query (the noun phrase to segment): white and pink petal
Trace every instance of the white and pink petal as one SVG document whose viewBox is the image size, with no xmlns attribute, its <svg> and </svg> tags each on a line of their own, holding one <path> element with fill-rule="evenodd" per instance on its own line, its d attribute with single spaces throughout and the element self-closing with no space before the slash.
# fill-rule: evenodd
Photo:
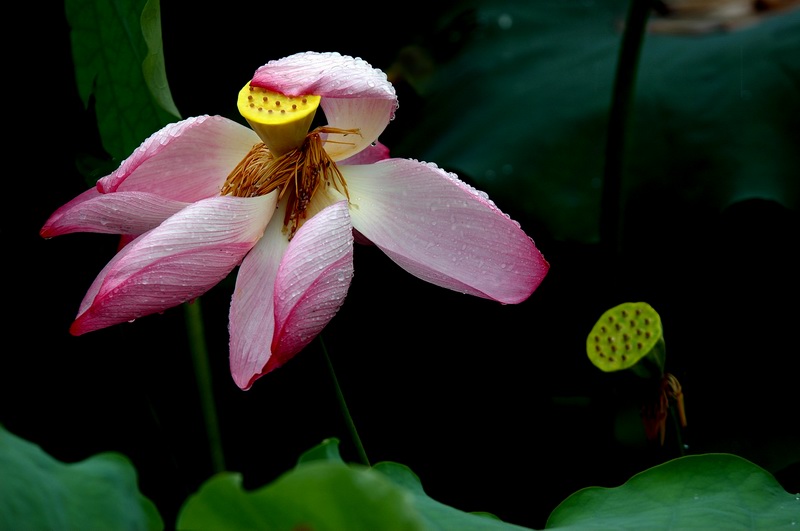
<svg viewBox="0 0 800 531">
<path fill-rule="evenodd" d="M 413 275 L 439 286 L 509 304 L 518 303 L 528 298 L 541 283 L 548 271 L 549 265 L 533 242 L 515 222 L 497 208 L 485 195 L 461 181 L 454 175 L 431 164 L 403 159 L 391 159 L 366 166 L 339 166 L 347 182 L 352 204 L 351 213 L 354 228 L 380 248 L 395 262 Z"/>
<path fill-rule="evenodd" d="M 284 200 L 273 216 L 273 220 L 266 228 L 264 235 L 245 258 L 238 269 L 229 315 L 230 353 L 230 370 L 235 383 L 242 389 L 249 389 L 252 384 L 262 373 L 271 355 L 271 347 L 275 329 L 274 300 L 275 279 L 283 256 L 289 244 L 288 240 L 282 230 L 286 206 Z"/>
<path fill-rule="evenodd" d="M 116 171 L 98 181 L 97 188 L 102 193 L 121 191 L 145 191 L 178 201 L 193 202 L 218 195 L 223 184 L 231 172 L 259 140 L 258 136 L 249 128 L 221 116 L 198 116 L 168 125 L 152 135 L 124 161 Z"/>
<path fill-rule="evenodd" d="M 231 309 L 231 368 L 234 381 L 243 389 L 249 389 L 256 379 L 284 364 L 313 340 L 330 321 L 344 302 L 353 273 L 353 243 L 352 230 L 346 202 L 342 201 L 322 209 L 303 224 L 288 244 L 280 231 L 282 227 L 278 222 L 282 211 L 276 212 L 276 223 L 271 223 L 266 235 L 241 266 L 237 280 L 237 286 Z M 277 263 L 281 250 L 284 254 Z"/>
<path fill-rule="evenodd" d="M 390 158 L 390 153 L 389 148 L 380 142 L 376 141 L 354 155 L 338 162 L 339 165 L 349 165 L 370 164 Z"/>
<path fill-rule="evenodd" d="M 158 227 L 140 236 L 122 248 L 97 277 L 84 298 L 75 321 L 70 329 L 73 334 L 78 335 L 162 311 L 198 297 L 227 276 L 261 237 L 274 209 L 275 194 L 261 197 L 251 198 L 217 197 L 192 204 L 168 219 Z"/>
<path fill-rule="evenodd" d="M 168 218 L 186 207 L 188 203 L 171 200 L 151 193 L 141 192 L 122 192 L 102 194 L 94 188 L 85 192 L 69 203 L 60 208 L 49 218 L 39 233 L 46 238 L 77 232 L 88 232 L 114 234 L 139 235 L 156 227 Z"/>
<path fill-rule="evenodd" d="M 264 369 L 268 372 L 281 366 L 314 339 L 335 315 L 345 300 L 353 274 L 353 242 L 352 225 L 346 201 L 341 201 L 323 209 L 304 224 L 294 236 L 283 258 L 275 283 L 275 307 L 276 333 L 272 345 L 272 356 Z"/>
<path fill-rule="evenodd" d="M 393 117 L 397 106 L 396 92 L 385 73 L 361 59 L 334 53 L 305 52 L 269 62 L 255 72 L 251 84 L 291 96 L 310 95 L 322 96 L 321 105 L 329 126 L 344 129 L 359 129 L 361 134 L 344 137 L 332 134 L 331 139 L 337 141 L 326 144 L 326 150 L 335 161 L 341 160 L 361 151 L 377 139 Z"/>
</svg>

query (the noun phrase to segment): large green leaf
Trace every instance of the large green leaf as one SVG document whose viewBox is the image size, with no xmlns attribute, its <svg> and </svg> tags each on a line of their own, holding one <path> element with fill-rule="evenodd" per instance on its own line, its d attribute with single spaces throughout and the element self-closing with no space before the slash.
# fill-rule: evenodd
<svg viewBox="0 0 800 531">
<path fill-rule="evenodd" d="M 418 479 L 407 467 L 394 463 L 381 463 L 372 468 L 344 464 L 338 452 L 338 440 L 330 439 L 302 455 L 296 468 L 264 487 L 253 491 L 243 490 L 241 475 L 232 473 L 220 474 L 207 481 L 196 494 L 189 498 L 179 514 L 178 529 L 253 529 L 276 530 L 311 529 L 316 531 L 349 529 L 382 530 L 451 530 L 455 531 L 486 530 L 508 531 L 526 529 L 501 522 L 490 516 L 466 513 L 432 500 L 424 492 Z"/>
<path fill-rule="evenodd" d="M 596 529 L 762 529 L 766 530 L 793 529 L 800 525 L 800 495 L 787 493 L 770 473 L 750 462 L 731 454 L 705 454 L 675 459 L 636 475 L 618 488 L 591 487 L 576 492 L 560 504 L 551 514 L 546 525 L 546 529 Z"/>
<path fill-rule="evenodd" d="M 506 523 L 487 513 L 467 513 L 437 501 L 429 497 L 424 491 L 418 477 L 406 466 L 398 463 L 390 462 L 382 462 L 375 465 L 374 469 L 379 471 L 413 496 L 412 501 L 413 506 L 423 519 L 425 523 L 424 529 L 433 530 L 472 531 L 490 530 L 504 531 L 523 530 L 527 528 Z"/>
<path fill-rule="evenodd" d="M 338 440 L 330 439 L 303 454 L 296 468 L 265 487 L 251 491 L 243 489 L 241 475 L 231 473 L 220 474 L 207 481 L 196 494 L 188 499 L 179 516 L 178 529 L 256 529 L 275 530 L 308 529 L 322 530 L 349 529 L 391 530 L 404 529 L 469 531 L 488 530 L 507 531 L 529 529 L 504 522 L 489 514 L 464 512 L 436 501 L 426 494 L 418 477 L 406 466 L 392 462 L 381 462 L 371 468 L 344 464 L 338 450 Z M 769 472 L 746 460 L 730 454 L 705 454 L 676 459 L 638 474 L 619 488 L 586 488 L 570 496 L 553 511 L 547 523 L 547 529 L 781 529 L 800 524 L 800 496 L 787 493 Z M 531 485 L 531 496 L 541 486 Z"/>
<path fill-rule="evenodd" d="M 204 483 L 199 491 L 188 499 L 180 512 L 177 525 L 178 530 L 215 529 L 253 529 L 276 530 L 311 529 L 317 531 L 351 529 L 387 529 L 410 530 L 424 529 L 423 523 L 404 492 L 379 473 L 368 468 L 323 461 L 315 461 L 299 466 L 270 484 L 254 491 L 247 491 L 243 488 L 241 475 L 234 473 L 220 473 Z"/>
<path fill-rule="evenodd" d="M 628 3 L 622 0 L 545 2 L 478 0 L 459 3 L 441 23 L 441 31 L 413 52 L 404 51 L 398 72 L 415 87 L 423 99 L 414 126 L 403 142 L 392 146 L 394 154 L 429 160 L 457 172 L 490 194 L 502 206 L 526 213 L 541 221 L 559 239 L 592 242 L 597 241 L 604 164 L 606 128 L 618 55 Z M 743 29 L 700 36 L 645 34 L 631 113 L 620 204 L 630 207 L 629 201 L 671 200 L 673 212 L 686 212 L 685 205 L 716 210 L 746 198 L 772 199 L 796 209 L 800 195 L 800 46 L 800 10 L 792 10 Z"/>
<path fill-rule="evenodd" d="M 138 491 L 136 471 L 126 457 L 115 453 L 102 453 L 75 464 L 66 464 L 52 458 L 39 447 L 12 434 L 0 426 L 0 530 L 24 530 L 97 531 L 113 529 L 142 530 L 158 530 L 164 527 L 156 507 Z"/>
<path fill-rule="evenodd" d="M 178 116 L 168 88 L 161 47 L 159 5 L 158 0 L 146 1 L 65 0 L 65 4 L 68 23 L 71 28 L 71 40 L 77 87 L 84 105 L 88 107 L 93 96 L 103 148 L 115 159 L 119 160 L 128 156 L 143 140 Z"/>
</svg>

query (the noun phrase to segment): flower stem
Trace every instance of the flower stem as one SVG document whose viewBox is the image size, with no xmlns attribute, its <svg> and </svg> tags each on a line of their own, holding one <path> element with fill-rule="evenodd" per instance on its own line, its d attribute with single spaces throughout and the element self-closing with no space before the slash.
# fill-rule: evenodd
<svg viewBox="0 0 800 531">
<path fill-rule="evenodd" d="M 678 448 L 679 454 L 682 457 L 686 455 L 686 451 L 687 447 L 683 441 L 682 430 L 682 426 L 680 422 L 674 406 L 670 406 L 669 411 L 672 418 L 676 434 L 676 440 Z"/>
<path fill-rule="evenodd" d="M 638 62 L 648 18 L 652 5 L 652 0 L 631 0 L 629 6 L 619 53 L 607 130 L 604 175 L 599 226 L 600 240 L 610 253 L 618 254 L 621 236 L 622 216 L 621 206 L 622 174 L 628 120 L 633 99 Z"/>
<path fill-rule="evenodd" d="M 319 339 L 329 372 L 333 382 L 338 402 L 352 439 L 362 463 L 367 466 L 371 466 L 360 438 L 356 429 L 337 378 L 331 360 L 324 342 L 320 334 Z"/>
<path fill-rule="evenodd" d="M 210 453 L 214 472 L 218 473 L 225 470 L 224 453 L 223 453 L 209 365 L 208 351 L 205 339 L 201 307 L 199 298 L 183 305 L 187 329 L 190 350 L 195 371 L 195 376 L 200 397 L 201 407 L 206 429 Z"/>
</svg>

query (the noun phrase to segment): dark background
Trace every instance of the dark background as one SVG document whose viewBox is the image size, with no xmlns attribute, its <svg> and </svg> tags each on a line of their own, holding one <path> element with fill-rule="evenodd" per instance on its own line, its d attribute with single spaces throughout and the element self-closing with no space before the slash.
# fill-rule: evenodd
<svg viewBox="0 0 800 531">
<path fill-rule="evenodd" d="M 450 292 L 409 276 L 374 248 L 356 247 L 354 279 L 346 303 L 322 335 L 370 462 L 390 460 L 410 466 L 432 498 L 465 511 L 488 511 L 511 523 L 541 529 L 550 511 L 572 492 L 587 486 L 617 486 L 639 471 L 679 455 L 671 425 L 663 448 L 644 439 L 638 417 L 641 383 L 630 374 L 603 374 L 585 358 L 585 336 L 603 311 L 624 301 L 647 301 L 662 315 L 670 370 L 683 383 L 689 425 L 683 436 L 689 453 L 732 452 L 772 471 L 789 492 L 798 492 L 797 361 L 798 214 L 774 202 L 755 199 L 723 209 L 675 212 L 665 203 L 645 206 L 657 221 L 646 228 L 636 223 L 642 205 L 630 204 L 623 251 L 649 260 L 651 270 L 625 272 L 596 245 L 559 241 L 548 235 L 540 221 L 508 205 L 498 205 L 521 223 L 551 263 L 550 275 L 528 301 L 511 307 Z M 116 250 L 116 238 L 88 233 L 45 240 L 37 232 L 52 211 L 89 187 L 75 162 L 86 154 L 103 158 L 92 112 L 84 110 L 75 88 L 67 22 L 62 10 L 52 9 L 33 32 L 45 54 L 24 52 L 19 70 L 26 97 L 12 107 L 6 132 L 14 137 L 6 156 L 16 168 L 7 172 L 7 204 L 2 229 L 6 245 L 6 340 L 0 372 L 0 423 L 8 430 L 35 443 L 59 460 L 73 462 L 107 450 L 125 453 L 137 468 L 142 492 L 156 503 L 169 529 L 182 502 L 213 474 L 181 308 L 75 338 L 67 330 L 89 285 Z M 389 69 L 403 45 L 417 43 L 435 29 L 436 9 L 421 2 L 390 6 L 391 19 L 369 13 L 370 22 L 339 8 L 290 8 L 255 20 L 251 14 L 161 3 L 167 72 L 175 102 L 183 115 L 220 114 L 235 118 L 235 94 L 256 68 L 271 59 L 306 50 L 335 51 L 363 58 L 379 69 Z M 319 341 L 244 392 L 235 387 L 227 368 L 227 319 L 232 277 L 201 297 L 227 469 L 242 472 L 246 487 L 260 487 L 294 466 L 298 455 L 328 437 L 340 438 L 344 460 L 358 461 L 338 406 Z M 391 147 L 393 140 L 413 131 L 418 97 L 403 83 L 397 86 L 401 107 L 381 140 Z M 644 230 L 658 248 L 641 245 Z"/>
</svg>

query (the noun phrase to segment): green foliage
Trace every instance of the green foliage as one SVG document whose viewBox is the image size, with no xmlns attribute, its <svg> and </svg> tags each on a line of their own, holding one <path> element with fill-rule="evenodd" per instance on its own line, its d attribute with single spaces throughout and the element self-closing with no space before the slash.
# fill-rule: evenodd
<svg viewBox="0 0 800 531">
<path fill-rule="evenodd" d="M 406 466 L 385 461 L 370 469 L 360 465 L 347 465 L 340 458 L 337 439 L 329 439 L 302 455 L 296 468 L 265 487 L 252 491 L 243 490 L 241 475 L 229 473 L 217 475 L 205 483 L 197 493 L 188 499 L 179 516 L 177 529 L 253 529 L 276 530 L 310 529 L 317 531 L 347 529 L 394 530 L 502 530 L 509 531 L 526 529 L 505 523 L 490 515 L 466 513 L 437 502 L 426 495 L 417 477 Z"/>
<path fill-rule="evenodd" d="M 148 54 L 142 65 L 142 70 L 145 82 L 151 94 L 159 106 L 175 117 L 180 117 L 180 113 L 174 103 L 166 76 L 165 63 L 162 46 L 161 25 L 159 0 L 148 0 L 143 10 L 141 18 L 142 34 L 148 49 Z"/>
<path fill-rule="evenodd" d="M 331 438 L 325 440 L 320 444 L 303 453 L 298 460 L 298 465 L 314 461 L 324 461 L 345 463 L 344 462 L 339 453 L 339 440 L 335 438 Z"/>
<path fill-rule="evenodd" d="M 539 219 L 556 238 L 587 243 L 597 242 L 604 168 L 607 120 L 628 1 L 578 2 L 546 2 L 477 0 L 460 3 L 441 24 L 440 33 L 423 46 L 404 51 L 398 73 L 419 92 L 423 100 L 411 134 L 392 148 L 394 156 L 412 156 L 439 164 L 474 182 L 497 202 Z M 670 200 L 671 211 L 681 216 L 688 208 L 715 211 L 747 198 L 773 199 L 790 208 L 800 207 L 800 159 L 797 155 L 800 135 L 797 119 L 800 112 L 800 9 L 766 18 L 752 27 L 702 36 L 646 34 L 640 56 L 624 161 L 621 204 L 628 211 L 633 201 L 647 213 L 649 202 Z M 635 222 L 648 226 L 646 214 Z"/>
<path fill-rule="evenodd" d="M 547 529 L 601 530 L 607 529 L 792 529 L 800 524 L 800 496 L 786 492 L 769 472 L 746 460 L 730 454 L 706 454 L 678 458 L 635 475 L 622 486 L 615 488 L 592 487 L 580 490 L 563 501 L 551 514 L 546 525 Z"/>
<path fill-rule="evenodd" d="M 102 453 L 75 464 L 66 464 L 52 458 L 39 447 L 12 434 L 0 426 L 0 511 L 0 530 L 21 530 L 98 531 L 114 529 L 141 530 L 161 530 L 164 526 L 156 507 L 138 491 L 136 470 L 124 456 L 114 453 Z"/>
<path fill-rule="evenodd" d="M 161 47 L 159 0 L 122 2 L 108 2 L 101 0 L 65 0 L 67 18 L 71 28 L 71 39 L 77 86 L 84 105 L 88 108 L 93 100 L 104 149 L 116 160 L 124 159 L 151 134 L 179 116 L 169 92 Z"/>
<path fill-rule="evenodd" d="M 474 530 L 525 530 L 485 513 L 466 513 L 427 497 L 418 478 L 407 466 L 385 461 L 372 468 L 345 464 L 340 458 L 337 439 L 329 439 L 302 455 L 295 468 L 267 486 L 249 492 L 242 487 L 242 475 L 228 472 L 211 477 L 198 492 L 188 498 L 178 517 L 177 529 L 254 529 L 275 530 L 314 529 L 318 531 L 343 529 Z M 800 496 L 787 493 L 768 472 L 746 460 L 730 454 L 707 454 L 679 458 L 637 474 L 618 488 L 591 487 L 580 490 L 562 502 L 548 518 L 546 529 L 665 529 L 669 528 L 784 529 L 800 523 Z M 108 529 L 155 530 L 165 528 L 154 505 L 137 491 L 135 471 L 125 457 L 112 453 L 99 454 L 80 463 L 65 464 L 53 459 L 38 447 L 0 429 L 0 529 L 26 529 L 93 530 Z"/>
<path fill-rule="evenodd" d="M 283 530 L 299 529 L 332 530 L 340 529 L 489 530 L 507 531 L 527 529 L 500 520 L 488 513 L 467 513 L 441 503 L 427 496 L 418 477 L 405 465 L 384 461 L 371 468 L 345 464 L 340 458 L 337 439 L 330 439 L 302 455 L 296 468 L 264 487 L 251 491 L 243 490 L 241 475 L 228 473 L 213 477 L 185 504 L 179 516 L 178 529 L 248 529 Z M 638 474 L 618 488 L 593 487 L 580 490 L 562 502 L 552 513 L 546 529 L 665 529 L 686 528 L 709 529 L 779 529 L 800 522 L 800 498 L 786 492 L 768 472 L 746 460 L 730 454 L 706 454 L 676 459 Z"/>
</svg>

